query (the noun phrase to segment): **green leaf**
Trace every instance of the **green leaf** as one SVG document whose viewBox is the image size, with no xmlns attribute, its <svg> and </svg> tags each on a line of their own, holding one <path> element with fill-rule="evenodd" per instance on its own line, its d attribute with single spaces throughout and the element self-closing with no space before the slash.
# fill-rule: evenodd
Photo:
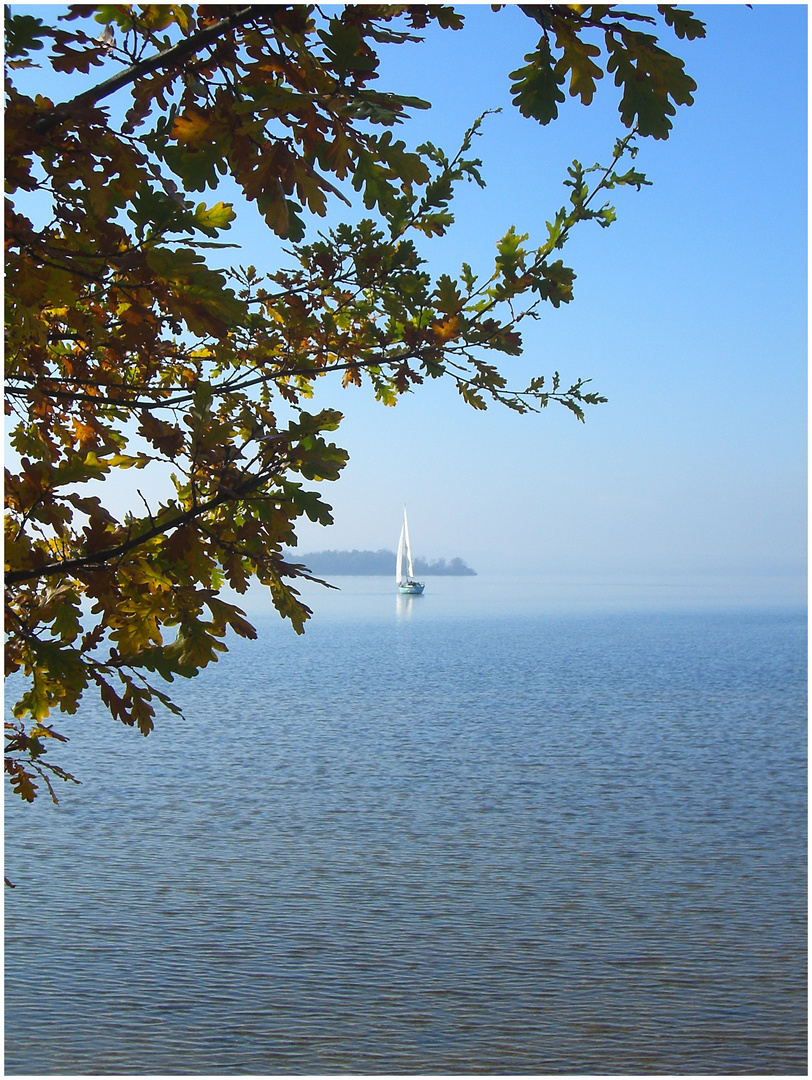
<svg viewBox="0 0 812 1080">
<path fill-rule="evenodd" d="M 6 6 L 4 23 L 5 37 L 5 51 L 7 59 L 23 55 L 28 52 L 43 49 L 42 38 L 50 35 L 50 31 L 44 27 L 43 20 L 29 15 L 22 15 L 12 14 L 10 9 Z"/>
<path fill-rule="evenodd" d="M 464 401 L 476 410 L 483 411 L 487 409 L 487 404 L 481 393 L 468 384 L 462 381 L 458 381 L 457 386 L 458 390 Z"/>
<path fill-rule="evenodd" d="M 596 80 L 603 78 L 603 71 L 591 58 L 600 56 L 601 52 L 599 47 L 583 41 L 567 27 L 562 27 L 557 31 L 556 43 L 564 52 L 555 67 L 556 75 L 563 78 L 570 71 L 570 96 L 580 96 L 582 104 L 587 105 L 591 104 L 596 88 Z"/>
<path fill-rule="evenodd" d="M 532 286 L 542 299 L 550 301 L 556 309 L 562 303 L 569 303 L 573 296 L 572 284 L 576 276 L 572 269 L 565 266 L 560 259 L 553 263 L 543 265 L 540 278 Z"/>
<path fill-rule="evenodd" d="M 666 24 L 672 27 L 678 38 L 692 40 L 706 37 L 706 24 L 694 17 L 694 12 L 684 8 L 679 8 L 673 5 L 657 5 L 657 9 L 664 18 Z"/>
<path fill-rule="evenodd" d="M 675 104 L 692 104 L 696 83 L 684 72 L 684 62 L 656 46 L 656 39 L 650 35 L 630 31 L 621 27 L 619 31 L 621 41 L 607 33 L 607 43 L 610 53 L 607 69 L 615 72 L 615 84 L 624 87 L 620 108 L 621 120 L 628 129 L 635 125 L 641 136 L 651 136 L 656 139 L 667 139 L 673 125 L 669 118 L 676 113 Z"/>
<path fill-rule="evenodd" d="M 33 802 L 36 797 L 37 786 L 34 780 L 34 773 L 27 771 L 20 762 L 6 757 L 4 766 L 6 772 L 10 774 L 10 780 L 12 789 L 19 797 L 28 802 Z"/>
<path fill-rule="evenodd" d="M 458 314 L 462 309 L 464 302 L 463 298 L 459 291 L 456 283 L 449 276 L 444 274 L 439 277 L 436 288 L 433 294 L 434 302 L 438 309 L 448 315 Z"/>
<path fill-rule="evenodd" d="M 524 116 L 536 119 L 544 126 L 558 117 L 558 105 L 566 99 L 561 87 L 565 79 L 564 74 L 556 69 L 547 38 L 542 38 L 534 52 L 526 55 L 527 65 L 511 73 L 510 78 L 512 82 L 511 92 L 515 104 Z"/>
<path fill-rule="evenodd" d="M 65 643 L 73 643 L 82 631 L 81 614 L 81 609 L 78 602 L 78 598 L 74 590 L 69 590 L 60 599 L 56 606 L 55 615 L 51 627 L 51 632 Z"/>
<path fill-rule="evenodd" d="M 340 79 L 361 73 L 368 75 L 378 67 L 378 58 L 366 44 L 360 30 L 357 26 L 343 23 L 340 19 L 331 18 L 327 30 L 319 30 L 318 35 L 324 44 L 329 66 Z"/>
<path fill-rule="evenodd" d="M 528 239 L 528 234 L 517 235 L 514 225 L 509 230 L 497 244 L 498 254 L 495 261 L 497 269 L 504 277 L 509 279 L 515 277 L 516 271 L 524 268 L 524 263 L 527 253 L 521 246 L 522 242 Z"/>
<path fill-rule="evenodd" d="M 605 183 L 605 187 L 610 188 L 617 186 L 634 186 L 639 191 L 642 186 L 651 186 L 651 182 L 647 180 L 645 174 L 638 172 L 632 168 L 623 174 L 612 173 Z"/>
<path fill-rule="evenodd" d="M 461 277 L 469 293 L 473 291 L 477 278 L 473 273 L 469 264 L 463 261 L 461 271 Z"/>
<path fill-rule="evenodd" d="M 18 720 L 30 715 L 35 721 L 44 720 L 50 714 L 53 698 L 49 692 L 48 683 L 44 670 L 40 671 L 35 668 L 32 673 L 31 687 L 14 706 L 13 714 Z"/>
</svg>

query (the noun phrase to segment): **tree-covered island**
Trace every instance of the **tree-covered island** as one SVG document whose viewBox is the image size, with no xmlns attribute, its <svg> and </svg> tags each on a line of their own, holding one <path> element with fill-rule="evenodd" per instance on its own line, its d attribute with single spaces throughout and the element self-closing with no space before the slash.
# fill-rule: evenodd
<svg viewBox="0 0 812 1080">
<path fill-rule="evenodd" d="M 354 549 L 350 551 L 328 550 L 304 554 L 300 557 L 314 574 L 326 576 L 343 576 L 348 575 L 394 577 L 396 569 L 396 553 L 385 549 L 375 551 Z M 430 561 L 422 556 L 414 559 L 414 571 L 416 576 L 476 576 L 477 571 L 470 567 L 459 557 L 452 558 L 449 562 L 442 558 Z"/>
</svg>

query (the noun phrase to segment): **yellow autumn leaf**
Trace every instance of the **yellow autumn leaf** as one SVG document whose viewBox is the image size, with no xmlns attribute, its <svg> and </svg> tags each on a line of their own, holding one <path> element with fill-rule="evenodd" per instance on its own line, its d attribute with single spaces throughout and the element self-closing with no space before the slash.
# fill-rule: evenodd
<svg viewBox="0 0 812 1080">
<path fill-rule="evenodd" d="M 188 109 L 185 113 L 175 119 L 170 136 L 181 144 L 195 144 L 206 139 L 207 133 L 211 127 L 211 120 L 209 116 L 195 109 Z"/>
<path fill-rule="evenodd" d="M 454 316 L 445 320 L 436 322 L 432 324 L 432 328 L 435 335 L 440 341 L 448 341 L 458 336 L 460 331 L 460 320 L 458 316 Z"/>
</svg>

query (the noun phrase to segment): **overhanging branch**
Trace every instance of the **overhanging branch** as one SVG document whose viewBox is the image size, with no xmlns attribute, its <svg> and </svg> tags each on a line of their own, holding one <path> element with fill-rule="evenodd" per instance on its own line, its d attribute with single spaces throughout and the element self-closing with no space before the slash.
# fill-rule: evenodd
<svg viewBox="0 0 812 1080">
<path fill-rule="evenodd" d="M 45 134 L 64 120 L 76 109 L 92 105 L 146 74 L 182 61 L 223 34 L 249 21 L 259 11 L 260 5 L 249 5 L 211 26 L 199 31 L 168 49 L 135 64 L 67 102 L 60 103 L 48 114 L 38 119 L 33 125 L 33 130 L 39 134 Z"/>
</svg>

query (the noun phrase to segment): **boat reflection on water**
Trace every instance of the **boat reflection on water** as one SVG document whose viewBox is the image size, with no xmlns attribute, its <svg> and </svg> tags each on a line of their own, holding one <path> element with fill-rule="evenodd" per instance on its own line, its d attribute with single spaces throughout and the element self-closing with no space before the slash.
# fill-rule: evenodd
<svg viewBox="0 0 812 1080">
<path fill-rule="evenodd" d="M 409 619 L 413 616 L 413 608 L 416 601 L 415 598 L 420 596 L 422 593 L 411 593 L 399 592 L 396 596 L 396 613 L 398 618 Z"/>
</svg>

